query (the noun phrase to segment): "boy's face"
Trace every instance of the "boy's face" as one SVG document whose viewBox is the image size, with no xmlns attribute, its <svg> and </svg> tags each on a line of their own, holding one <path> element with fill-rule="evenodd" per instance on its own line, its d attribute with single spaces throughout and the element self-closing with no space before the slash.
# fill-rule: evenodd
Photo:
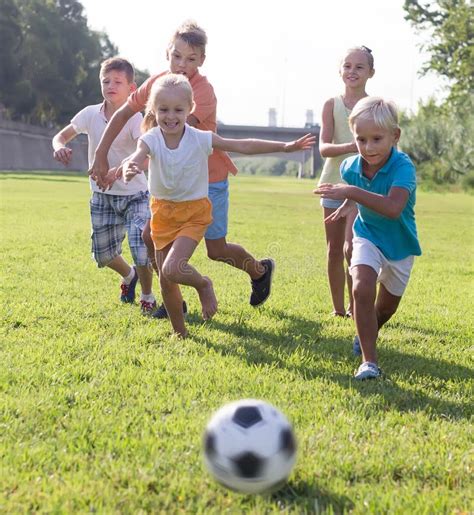
<svg viewBox="0 0 474 515">
<path fill-rule="evenodd" d="M 156 95 L 155 109 L 155 113 L 157 124 L 166 135 L 178 135 L 182 134 L 187 118 L 191 112 L 192 106 L 190 103 L 189 95 L 184 91 L 176 86 L 171 88 L 164 88 Z"/>
<path fill-rule="evenodd" d="M 102 95 L 104 99 L 114 105 L 122 105 L 127 99 L 130 93 L 136 89 L 136 84 L 129 82 L 126 74 L 124 71 L 112 70 L 100 75 L 101 89 Z"/>
<path fill-rule="evenodd" d="M 346 86 L 354 87 L 359 86 L 364 86 L 368 79 L 374 75 L 374 70 L 370 68 L 367 53 L 363 51 L 356 50 L 349 53 L 344 59 L 341 64 L 340 70 L 340 74 Z"/>
<path fill-rule="evenodd" d="M 386 163 L 390 155 L 392 147 L 397 143 L 400 137 L 400 129 L 388 129 L 379 127 L 373 120 L 360 118 L 355 121 L 352 129 L 357 147 L 359 152 L 366 164 L 365 170 L 371 172 L 376 172 Z"/>
<path fill-rule="evenodd" d="M 201 48 L 196 47 L 192 47 L 178 37 L 167 51 L 167 58 L 170 64 L 170 69 L 171 73 L 184 74 L 189 80 L 195 75 L 199 68 L 204 62 L 205 56 Z"/>
</svg>

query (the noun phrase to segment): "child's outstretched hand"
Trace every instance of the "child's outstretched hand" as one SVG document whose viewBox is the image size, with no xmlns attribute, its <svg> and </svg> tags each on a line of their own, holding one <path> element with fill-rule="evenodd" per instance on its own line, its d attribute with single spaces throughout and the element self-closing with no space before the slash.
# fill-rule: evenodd
<svg viewBox="0 0 474 515">
<path fill-rule="evenodd" d="M 347 197 L 347 190 L 348 186 L 345 184 L 337 184 L 323 183 L 313 190 L 313 193 L 316 194 L 321 195 L 322 198 L 326 198 L 336 200 L 345 200 Z"/>
<path fill-rule="evenodd" d="M 284 152 L 293 152 L 301 150 L 305 150 L 309 149 L 314 145 L 316 141 L 316 137 L 309 133 L 304 136 L 294 141 L 285 144 Z"/>
<path fill-rule="evenodd" d="M 60 162 L 66 166 L 70 163 L 72 156 L 72 149 L 69 148 L 65 146 L 55 151 L 54 151 L 53 155 L 54 159 Z"/>
<path fill-rule="evenodd" d="M 346 217 L 350 214 L 357 209 L 354 203 L 351 201 L 346 200 L 342 205 L 327 217 L 324 220 L 325 223 L 330 223 L 335 222 L 341 219 Z"/>
<path fill-rule="evenodd" d="M 142 173 L 138 166 L 136 162 L 132 161 L 128 161 L 123 164 L 123 178 L 125 183 L 127 183 L 131 181 L 138 173 Z"/>
</svg>

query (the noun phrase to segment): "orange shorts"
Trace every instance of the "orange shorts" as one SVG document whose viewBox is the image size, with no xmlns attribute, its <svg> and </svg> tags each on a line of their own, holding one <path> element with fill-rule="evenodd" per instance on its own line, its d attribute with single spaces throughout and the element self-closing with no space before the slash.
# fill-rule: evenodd
<svg viewBox="0 0 474 515">
<path fill-rule="evenodd" d="M 160 199 L 152 197 L 150 204 L 151 212 L 151 235 L 156 249 L 161 250 L 174 241 L 180 236 L 186 236 L 198 242 L 203 238 L 208 226 L 212 221 L 212 206 L 208 198 L 204 198 L 196 200 L 178 202 Z"/>
</svg>

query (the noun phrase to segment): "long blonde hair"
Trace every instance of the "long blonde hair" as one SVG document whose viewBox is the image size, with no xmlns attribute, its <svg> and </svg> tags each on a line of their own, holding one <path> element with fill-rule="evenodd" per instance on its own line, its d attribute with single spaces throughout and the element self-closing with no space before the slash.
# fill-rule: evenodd
<svg viewBox="0 0 474 515">
<path fill-rule="evenodd" d="M 179 88 L 187 94 L 191 108 L 193 105 L 193 93 L 192 88 L 187 78 L 183 75 L 179 74 L 169 73 L 156 80 L 152 87 L 147 103 L 144 118 L 141 126 L 143 133 L 157 126 L 156 113 L 157 96 L 164 88 Z"/>
</svg>

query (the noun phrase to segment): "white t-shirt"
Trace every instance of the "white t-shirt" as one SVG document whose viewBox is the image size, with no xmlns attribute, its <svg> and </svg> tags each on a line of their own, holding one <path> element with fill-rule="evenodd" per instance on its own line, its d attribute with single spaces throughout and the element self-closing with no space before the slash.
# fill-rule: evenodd
<svg viewBox="0 0 474 515">
<path fill-rule="evenodd" d="M 92 164 L 95 151 L 105 130 L 107 123 L 104 111 L 104 103 L 88 106 L 75 115 L 71 120 L 71 124 L 77 133 L 83 133 L 88 135 L 88 156 L 89 166 Z M 141 113 L 137 113 L 129 119 L 112 144 L 108 154 L 109 167 L 114 167 L 120 165 L 122 161 L 136 150 L 136 143 L 141 134 L 140 127 L 142 119 Z M 127 184 L 123 180 L 118 180 L 112 185 L 111 189 L 103 193 L 115 195 L 131 195 L 148 189 L 146 176 L 142 173 L 137 175 L 135 179 Z M 102 192 L 93 179 L 90 179 L 91 191 Z"/>
<path fill-rule="evenodd" d="M 156 127 L 150 130 L 139 138 L 150 148 L 149 181 L 149 189 L 151 194 L 158 199 L 177 201 L 184 201 L 200 199 L 208 197 L 208 157 L 212 152 L 212 132 L 199 130 L 186 124 L 184 134 L 177 148 L 172 150 L 167 147 L 160 129 Z"/>
</svg>

